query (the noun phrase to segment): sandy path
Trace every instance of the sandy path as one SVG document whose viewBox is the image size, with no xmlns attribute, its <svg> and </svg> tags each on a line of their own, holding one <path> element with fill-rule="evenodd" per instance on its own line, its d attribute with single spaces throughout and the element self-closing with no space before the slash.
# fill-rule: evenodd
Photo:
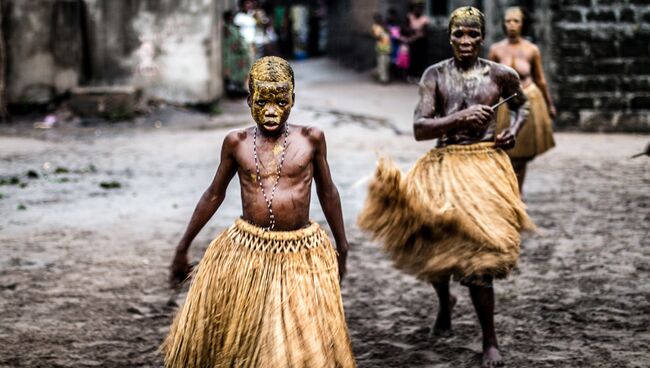
<svg viewBox="0 0 650 368">
<path fill-rule="evenodd" d="M 16 176 L 27 185 L 0 185 L 0 367 L 161 366 L 157 347 L 165 334 L 175 307 L 168 300 L 182 301 L 182 296 L 173 296 L 166 286 L 167 267 L 175 245 L 196 202 L 216 168 L 219 147 L 226 130 L 212 128 L 224 120 L 233 125 L 245 117 L 237 105 L 234 112 L 215 122 L 203 116 L 171 109 L 134 127 L 105 125 L 47 132 L 4 128 L 0 133 L 1 178 Z M 623 135 L 591 135 L 566 133 L 557 135 L 558 147 L 531 164 L 526 196 L 529 209 L 542 234 L 525 239 L 520 265 L 512 278 L 497 284 L 497 327 L 505 358 L 511 367 L 647 367 L 650 363 L 650 178 L 650 158 L 626 159 L 643 148 L 650 137 Z M 312 91 L 306 104 L 299 106 L 292 121 L 316 123 L 326 130 L 334 178 L 341 191 L 352 249 L 349 264 L 349 276 L 343 286 L 346 311 L 359 367 L 476 367 L 480 350 L 479 328 L 465 289 L 454 284 L 459 300 L 454 319 L 454 337 L 436 342 L 427 335 L 437 308 L 432 288 L 396 271 L 375 245 L 355 229 L 354 221 L 365 196 L 364 178 L 372 172 L 376 150 L 390 154 L 405 168 L 427 149 L 427 144 L 414 144 L 409 136 L 398 136 L 388 126 L 379 127 L 313 108 L 318 93 Z M 234 181 L 223 207 L 199 236 L 191 252 L 198 260 L 209 240 L 239 215 L 238 186 Z M 100 182 L 120 182 L 121 188 L 101 189 Z M 324 220 L 315 200 L 312 212 L 314 219 Z M 37 171 L 39 179 L 27 179 L 27 170 Z M 162 120 L 162 129 L 152 128 L 154 120 Z M 71 172 L 55 174 L 56 167 L 66 168 Z"/>
</svg>

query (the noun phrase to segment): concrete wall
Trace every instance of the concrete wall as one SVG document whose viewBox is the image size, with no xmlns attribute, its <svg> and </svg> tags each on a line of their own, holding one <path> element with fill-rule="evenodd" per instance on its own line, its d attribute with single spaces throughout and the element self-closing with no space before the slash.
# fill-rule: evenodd
<svg viewBox="0 0 650 368">
<path fill-rule="evenodd" d="M 221 96 L 222 90 L 221 67 L 221 25 L 224 2 L 220 0 L 14 0 L 9 2 L 7 18 L 8 84 L 8 98 L 10 103 L 44 103 L 78 85 L 108 85 L 127 84 L 142 87 L 145 94 L 178 103 L 200 103 L 212 101 Z"/>
</svg>

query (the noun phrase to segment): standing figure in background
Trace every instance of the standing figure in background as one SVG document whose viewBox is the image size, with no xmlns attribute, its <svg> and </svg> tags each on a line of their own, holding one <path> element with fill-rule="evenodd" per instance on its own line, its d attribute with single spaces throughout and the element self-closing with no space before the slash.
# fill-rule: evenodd
<svg viewBox="0 0 650 368">
<path fill-rule="evenodd" d="M 390 8 L 387 13 L 386 22 L 386 28 L 389 34 L 391 42 L 391 48 L 390 59 L 391 65 L 390 69 L 391 75 L 395 76 L 397 71 L 396 66 L 397 53 L 400 43 L 400 39 L 401 35 L 399 18 L 397 12 L 394 8 Z"/>
<path fill-rule="evenodd" d="M 225 89 L 228 94 L 232 96 L 244 96 L 247 92 L 247 80 L 248 74 L 252 61 L 250 57 L 249 47 L 240 32 L 238 27 L 233 23 L 234 15 L 230 10 L 224 13 L 224 26 L 222 54 L 223 66 L 223 76 Z"/>
<path fill-rule="evenodd" d="M 390 56 L 391 50 L 391 41 L 382 16 L 378 13 L 376 13 L 373 18 L 374 22 L 372 26 L 372 34 L 376 41 L 375 47 L 377 75 L 380 82 L 386 85 L 389 81 Z"/>
<path fill-rule="evenodd" d="M 240 11 L 234 16 L 233 22 L 239 29 L 246 43 L 249 55 L 251 60 L 255 60 L 256 53 L 255 48 L 255 38 L 257 23 L 254 10 L 254 2 L 250 0 L 243 0 L 240 4 Z"/>
<path fill-rule="evenodd" d="M 273 12 L 273 22 L 278 38 L 278 45 L 277 45 L 280 56 L 286 59 L 293 59 L 293 36 L 292 25 L 289 7 L 279 5 L 274 7 Z"/>
<path fill-rule="evenodd" d="M 551 119 L 556 117 L 556 110 L 550 95 L 542 67 L 541 53 L 536 45 L 522 37 L 529 25 L 529 19 L 521 7 L 511 7 L 506 10 L 503 22 L 503 27 L 507 38 L 492 45 L 489 52 L 489 59 L 509 66 L 515 70 L 519 75 L 523 89 L 530 103 L 530 112 L 528 119 L 517 139 L 517 143 L 514 148 L 507 151 L 518 179 L 520 193 L 523 193 L 523 185 L 525 177 L 527 164 L 536 156 L 552 148 L 555 144 L 553 136 Z M 510 125 L 510 115 L 507 106 L 503 105 L 497 113 L 497 129 L 501 130 Z"/>
<path fill-rule="evenodd" d="M 427 28 L 430 22 L 428 16 L 424 14 L 424 0 L 414 0 L 410 5 L 409 11 L 407 15 L 410 29 L 413 31 L 413 35 L 409 38 L 410 46 L 410 58 L 409 77 L 413 80 L 418 81 L 428 64 L 427 55 L 428 57 L 428 49 Z"/>
<path fill-rule="evenodd" d="M 413 32 L 409 25 L 408 18 L 400 25 L 399 32 L 399 43 L 396 55 L 395 61 L 397 78 L 402 81 L 408 81 L 408 74 L 410 67 L 411 63 L 410 54 L 410 38 L 413 34 Z"/>
</svg>

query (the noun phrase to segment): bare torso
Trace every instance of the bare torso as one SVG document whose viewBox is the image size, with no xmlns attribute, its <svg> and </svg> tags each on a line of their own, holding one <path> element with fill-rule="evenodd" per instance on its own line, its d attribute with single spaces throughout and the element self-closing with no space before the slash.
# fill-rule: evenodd
<svg viewBox="0 0 650 368">
<path fill-rule="evenodd" d="M 507 38 L 498 42 L 493 45 L 490 51 L 492 60 L 511 67 L 518 73 L 521 83 L 524 88 L 533 83 L 533 63 L 537 48 L 534 44 L 527 40 L 522 38 L 518 43 L 510 43 Z"/>
<path fill-rule="evenodd" d="M 276 220 L 275 230 L 293 230 L 301 228 L 309 224 L 309 215 L 311 195 L 311 188 L 314 172 L 313 162 L 315 150 L 315 144 L 311 132 L 311 128 L 290 124 L 285 155 L 285 160 L 281 170 L 280 179 L 275 190 L 272 207 Z M 253 152 L 253 143 L 254 127 L 239 130 L 235 133 L 239 141 L 232 154 L 237 166 L 237 172 L 240 183 L 243 214 L 245 220 L 255 225 L 263 227 L 269 226 L 270 219 L 269 211 L 257 179 L 255 162 Z M 284 139 L 284 133 L 277 137 L 270 138 L 264 137 L 258 130 L 257 139 L 258 164 L 262 182 L 266 195 L 270 198 L 274 184 L 277 179 L 277 171 L 281 161 Z"/>
<path fill-rule="evenodd" d="M 508 68 L 488 60 L 479 58 L 473 67 L 467 70 L 463 70 L 454 64 L 454 59 L 448 59 L 432 66 L 425 71 L 422 80 L 423 88 L 430 88 L 426 92 L 430 97 L 422 96 L 415 112 L 416 118 L 421 117 L 447 116 L 475 105 L 486 105 L 491 106 L 499 102 L 501 97 L 505 98 L 517 92 L 521 93 L 516 75 Z M 496 120 L 493 115 L 490 123 L 480 128 L 472 125 L 453 127 L 438 139 L 438 147 L 442 147 L 452 144 L 470 144 L 480 142 L 495 141 Z"/>
</svg>

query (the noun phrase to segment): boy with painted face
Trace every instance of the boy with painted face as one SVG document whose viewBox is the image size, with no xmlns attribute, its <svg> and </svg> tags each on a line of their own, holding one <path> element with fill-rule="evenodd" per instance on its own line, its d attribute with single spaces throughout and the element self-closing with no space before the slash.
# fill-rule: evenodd
<svg viewBox="0 0 650 368">
<path fill-rule="evenodd" d="M 423 74 L 420 84 L 420 99 L 415 110 L 414 131 L 416 140 L 437 139 L 436 147 L 420 158 L 405 176 L 387 160 L 381 160 L 369 189 L 369 195 L 359 219 L 360 226 L 384 242 L 384 248 L 400 269 L 432 284 L 439 298 L 438 315 L 432 331 L 436 336 L 448 336 L 451 332 L 451 312 L 457 298 L 450 294 L 449 284 L 451 276 L 468 287 L 483 333 L 482 367 L 502 366 L 494 326 L 494 302 L 493 279 L 506 277 L 515 266 L 519 255 L 520 230 L 534 227 L 526 213 L 517 188 L 517 181 L 508 157 L 502 149 L 512 147 L 527 114 L 527 103 L 515 71 L 508 67 L 478 57 L 484 36 L 484 16 L 477 8 L 463 6 L 450 15 L 449 35 L 454 57 L 429 67 Z M 494 104 L 515 94 L 507 103 L 515 116 L 507 129 L 495 136 Z"/>
<path fill-rule="evenodd" d="M 348 246 L 344 230 L 339 194 L 331 177 L 326 155 L 326 144 L 323 132 L 316 128 L 286 123 L 295 99 L 293 70 L 285 60 L 275 57 L 265 57 L 257 61 L 251 68 L 249 81 L 250 93 L 248 101 L 256 125 L 229 133 L 223 142 L 220 163 L 213 182 L 200 199 L 186 231 L 178 246 L 172 266 L 172 282 L 182 281 L 189 272 L 187 252 L 191 242 L 223 201 L 228 184 L 236 173 L 240 181 L 243 215 L 211 243 L 193 275 L 186 302 L 178 313 L 164 345 L 166 367 L 352 367 L 354 363 L 338 284 L 344 274 Z M 327 235 L 316 223 L 308 220 L 312 180 L 316 183 L 319 199 L 337 244 L 337 252 L 333 248 Z"/>
</svg>

